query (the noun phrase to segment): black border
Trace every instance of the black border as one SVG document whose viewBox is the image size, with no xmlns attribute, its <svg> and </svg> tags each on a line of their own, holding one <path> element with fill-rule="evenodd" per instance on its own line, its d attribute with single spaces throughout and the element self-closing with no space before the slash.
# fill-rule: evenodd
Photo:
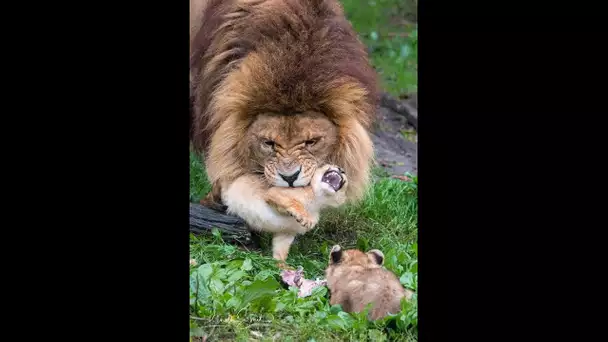
<svg viewBox="0 0 608 342">
<path fill-rule="evenodd" d="M 11 315 L 26 326 L 18 334 L 44 339 L 55 334 L 65 341 L 71 336 L 81 340 L 187 341 L 189 336 L 189 239 L 188 224 L 189 156 L 188 1 L 167 3 L 78 4 L 67 9 L 33 7 L 44 12 L 42 17 L 31 16 L 27 19 L 32 32 L 13 30 L 32 51 L 15 50 L 29 60 L 21 70 L 28 72 L 29 90 L 23 114 L 27 121 L 26 137 L 34 143 L 22 152 L 29 161 L 20 165 L 34 172 L 20 184 L 35 186 L 27 203 L 37 209 L 20 217 L 29 222 L 22 238 L 7 241 L 24 244 L 12 264 L 22 260 L 21 275 L 4 278 L 21 281 L 16 287 L 22 294 L 14 295 L 20 312 L 11 310 Z"/>
<path fill-rule="evenodd" d="M 604 105 L 598 103 L 604 88 L 606 52 L 597 44 L 598 32 L 579 30 L 592 22 L 592 17 L 579 24 L 574 9 L 565 18 L 555 17 L 551 23 L 546 16 L 557 7 L 550 5 L 537 17 L 533 7 L 508 6 L 485 11 L 489 4 L 478 6 L 476 13 L 464 3 L 421 3 L 419 17 L 419 235 L 419 341 L 437 341 L 463 339 L 468 341 L 582 339 L 596 318 L 586 306 L 604 297 L 593 290 L 598 282 L 600 240 L 589 236 L 588 228 L 603 222 L 596 195 L 588 195 L 586 188 L 598 191 L 604 182 L 598 177 L 602 142 L 599 122 Z"/>
</svg>

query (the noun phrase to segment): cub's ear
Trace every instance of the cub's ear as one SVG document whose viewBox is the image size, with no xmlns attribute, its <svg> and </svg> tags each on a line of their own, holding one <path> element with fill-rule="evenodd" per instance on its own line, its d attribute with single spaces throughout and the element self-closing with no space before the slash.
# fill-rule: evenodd
<svg viewBox="0 0 608 342">
<path fill-rule="evenodd" d="M 377 249 L 372 249 L 374 250 L 371 250 L 366 253 L 372 262 L 377 264 L 379 265 L 383 265 L 384 259 L 384 255 L 381 251 Z"/>
<path fill-rule="evenodd" d="M 342 257 L 342 250 L 340 246 L 338 245 L 334 245 L 331 250 L 330 253 L 330 264 L 335 263 L 339 263 Z"/>
</svg>

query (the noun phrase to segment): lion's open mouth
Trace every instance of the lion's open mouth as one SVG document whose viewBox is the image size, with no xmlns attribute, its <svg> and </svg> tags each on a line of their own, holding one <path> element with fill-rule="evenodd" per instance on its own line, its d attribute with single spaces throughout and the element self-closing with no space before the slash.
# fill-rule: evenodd
<svg viewBox="0 0 608 342">
<path fill-rule="evenodd" d="M 321 181 L 326 183 L 328 184 L 336 191 L 340 190 L 344 184 L 344 180 L 340 174 L 340 173 L 334 170 L 328 170 L 323 176 Z"/>
</svg>

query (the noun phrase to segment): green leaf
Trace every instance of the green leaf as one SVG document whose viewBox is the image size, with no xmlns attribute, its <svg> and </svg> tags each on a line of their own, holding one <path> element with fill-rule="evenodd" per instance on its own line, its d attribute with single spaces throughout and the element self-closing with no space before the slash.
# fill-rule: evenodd
<svg viewBox="0 0 608 342">
<path fill-rule="evenodd" d="M 414 283 L 414 281 L 413 274 L 410 272 L 406 272 L 404 273 L 403 273 L 399 280 L 402 285 L 412 288 Z"/>
<path fill-rule="evenodd" d="M 330 307 L 330 314 L 336 314 L 341 311 L 343 310 L 340 304 L 335 304 Z"/>
<path fill-rule="evenodd" d="M 350 329 L 354 320 L 352 318 L 349 314 L 343 311 L 341 311 L 336 314 L 327 316 L 327 323 L 331 328 L 336 329 L 345 330 L 345 331 Z"/>
<path fill-rule="evenodd" d="M 337 315 L 339 316 L 350 326 L 354 320 L 350 314 L 346 312 L 342 311 L 340 313 L 339 311 Z"/>
<path fill-rule="evenodd" d="M 195 274 L 194 276 L 190 276 L 190 293 L 196 293 L 198 288 L 197 279 Z"/>
<path fill-rule="evenodd" d="M 242 297 L 242 303 L 249 303 L 262 300 L 269 300 L 273 297 L 275 292 L 281 285 L 273 278 L 269 278 L 265 280 L 256 280 L 249 286 L 244 289 L 244 294 Z"/>
<path fill-rule="evenodd" d="M 231 308 L 237 308 L 241 307 L 242 303 L 241 299 L 236 296 L 231 297 L 226 303 L 226 307 L 230 309 Z"/>
<path fill-rule="evenodd" d="M 230 274 L 230 275 L 227 280 L 232 283 L 233 282 L 235 282 L 246 276 L 246 273 L 244 271 L 238 270 Z"/>
<path fill-rule="evenodd" d="M 397 327 L 401 330 L 406 330 L 410 322 L 409 318 L 404 314 L 401 314 L 399 318 L 397 319 L 396 324 L 397 322 Z"/>
<path fill-rule="evenodd" d="M 314 313 L 314 317 L 319 320 L 321 320 L 327 318 L 327 313 L 323 311 L 317 311 Z"/>
<path fill-rule="evenodd" d="M 414 273 L 418 273 L 418 262 L 416 261 L 411 265 L 410 270 L 410 272 Z"/>
<path fill-rule="evenodd" d="M 223 282 L 219 279 L 214 277 L 214 278 L 211 279 L 209 286 L 212 291 L 216 293 L 222 293 L 224 289 L 224 285 Z"/>
<path fill-rule="evenodd" d="M 326 293 L 327 295 L 328 289 L 324 286 L 320 286 L 315 288 L 314 288 L 311 293 L 311 297 L 325 297 Z"/>
<path fill-rule="evenodd" d="M 274 311 L 276 312 L 283 311 L 287 306 L 286 304 L 280 301 L 278 302 L 277 303 Z"/>
<path fill-rule="evenodd" d="M 346 330 L 346 324 L 343 320 L 342 318 L 337 315 L 331 315 L 329 316 L 328 316 L 326 321 L 328 326 L 332 328 L 333 329 Z"/>
<path fill-rule="evenodd" d="M 276 273 L 274 270 L 266 269 L 265 269 L 256 274 L 255 279 L 256 280 L 265 280 L 269 278 L 273 278 L 273 280 Z"/>
<path fill-rule="evenodd" d="M 235 270 L 241 269 L 242 265 L 244 264 L 244 260 L 242 259 L 237 259 L 229 262 L 227 266 L 228 269 Z"/>
<path fill-rule="evenodd" d="M 208 280 L 210 276 L 213 272 L 213 269 L 211 264 L 203 264 L 198 268 L 197 273 L 201 280 L 206 281 L 204 282 L 208 281 Z"/>
<path fill-rule="evenodd" d="M 228 256 L 234 253 L 237 249 L 237 247 L 232 245 L 227 245 L 227 244 L 221 246 L 222 253 L 227 256 Z"/>
<path fill-rule="evenodd" d="M 222 280 L 224 280 L 227 278 L 228 274 L 228 270 L 224 268 L 220 268 L 216 270 L 212 277 L 215 278 Z"/>
<path fill-rule="evenodd" d="M 246 258 L 241 268 L 244 271 L 249 271 L 253 269 L 252 262 L 253 261 L 249 258 Z"/>
</svg>

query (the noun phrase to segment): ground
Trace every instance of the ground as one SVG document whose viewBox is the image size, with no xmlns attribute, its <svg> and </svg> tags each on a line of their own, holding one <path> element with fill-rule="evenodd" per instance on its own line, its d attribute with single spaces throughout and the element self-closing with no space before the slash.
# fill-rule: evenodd
<svg viewBox="0 0 608 342">
<path fill-rule="evenodd" d="M 296 290 L 287 288 L 279 282 L 279 272 L 270 250 L 270 236 L 263 234 L 261 251 L 249 251 L 234 245 L 224 243 L 219 236 L 191 236 L 191 295 L 190 319 L 192 341 L 348 341 L 417 341 L 417 298 L 411 303 L 403 301 L 402 312 L 379 322 L 368 322 L 363 315 L 343 313 L 339 307 L 329 307 L 327 289 L 321 286 L 309 297 L 297 299 Z M 379 121 L 373 131 L 372 137 L 376 146 L 376 157 L 379 163 L 374 172 L 375 180 L 365 200 L 359 204 L 325 212 L 318 227 L 295 241 L 287 261 L 292 266 L 303 266 L 307 278 L 322 278 L 331 246 L 337 243 L 345 248 L 380 249 L 385 253 L 385 266 L 399 277 L 403 286 L 417 290 L 417 188 L 416 135 L 402 116 L 381 107 Z M 381 0 L 371 1 L 343 0 L 346 12 L 353 25 L 369 48 L 373 63 L 380 75 L 384 89 L 395 97 L 416 92 L 416 50 L 415 1 Z M 203 167 L 198 158 L 192 154 L 190 158 L 190 198 L 195 202 L 210 190 Z M 407 176 L 397 180 L 389 176 Z"/>
<path fill-rule="evenodd" d="M 378 119 L 372 131 L 372 140 L 375 146 L 375 157 L 379 167 L 383 168 L 386 173 L 390 175 L 401 175 L 409 173 L 417 176 L 417 133 L 408 123 L 406 119 L 403 115 L 396 113 L 387 108 L 379 107 Z"/>
</svg>

